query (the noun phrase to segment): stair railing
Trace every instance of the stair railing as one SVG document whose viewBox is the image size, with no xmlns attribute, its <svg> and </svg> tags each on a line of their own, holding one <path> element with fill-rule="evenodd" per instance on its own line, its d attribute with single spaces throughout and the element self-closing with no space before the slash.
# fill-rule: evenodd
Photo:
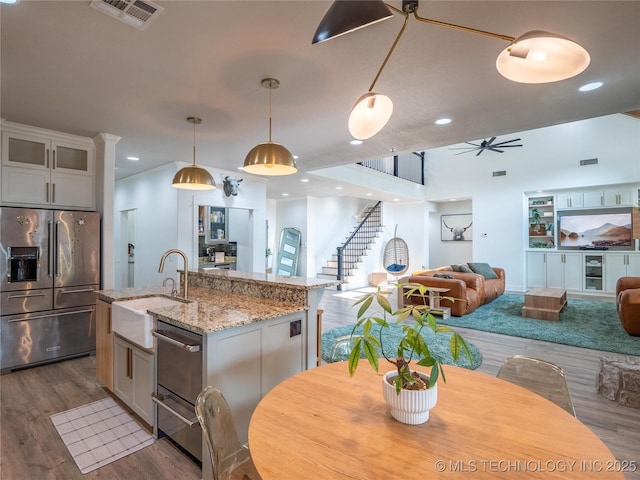
<svg viewBox="0 0 640 480">
<path fill-rule="evenodd" d="M 352 241 L 358 237 L 360 233 L 370 234 L 374 232 L 377 234 L 381 219 L 381 201 L 378 201 L 365 216 L 361 222 L 357 226 L 352 233 L 342 245 L 337 247 L 337 280 L 343 283 L 345 276 L 345 263 L 349 261 L 349 264 L 356 263 L 360 254 L 358 249 L 352 245 Z M 377 217 L 378 222 L 377 226 L 373 224 L 373 217 Z M 342 284 L 339 284 L 337 288 L 342 291 Z"/>
</svg>

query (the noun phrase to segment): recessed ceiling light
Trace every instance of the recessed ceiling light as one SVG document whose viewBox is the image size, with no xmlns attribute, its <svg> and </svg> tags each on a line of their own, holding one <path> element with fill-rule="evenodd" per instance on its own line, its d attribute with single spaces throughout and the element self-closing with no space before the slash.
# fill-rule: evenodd
<svg viewBox="0 0 640 480">
<path fill-rule="evenodd" d="M 449 201 L 454 202 L 452 201 L 456 201 L 456 198 L 451 198 Z"/>
<path fill-rule="evenodd" d="M 289 194 L 285 192 L 281 194 L 283 195 L 281 196 L 286 196 L 284 197 L 289 196 Z"/>
<path fill-rule="evenodd" d="M 304 182 L 309 182 L 309 179 L 305 178 L 303 178 L 299 181 Z"/>
<path fill-rule="evenodd" d="M 127 159 L 131 161 L 138 161 L 139 159 L 139 157 L 132 156 L 128 156 Z"/>
<path fill-rule="evenodd" d="M 445 125 L 451 123 L 452 120 L 449 118 L 441 118 L 437 120 L 434 123 L 438 125 Z"/>
<path fill-rule="evenodd" d="M 364 142 L 362 140 L 358 140 L 354 139 L 350 141 L 350 144 L 353 145 L 360 145 Z"/>
<path fill-rule="evenodd" d="M 299 156 L 297 155 L 293 155 L 293 157 L 295 160 L 299 159 Z"/>
<path fill-rule="evenodd" d="M 598 89 L 599 88 L 603 85 L 603 82 L 592 82 L 586 84 L 582 86 L 578 89 L 580 92 L 586 92 Z"/>
<path fill-rule="evenodd" d="M 336 186 L 336 190 L 341 190 L 344 188 L 341 186 Z"/>
<path fill-rule="evenodd" d="M 372 193 L 368 192 L 370 193 L 366 193 L 367 196 L 372 196 Z"/>
<path fill-rule="evenodd" d="M 393 200 L 394 202 L 398 202 L 399 200 L 399 198 L 394 198 Z"/>
</svg>

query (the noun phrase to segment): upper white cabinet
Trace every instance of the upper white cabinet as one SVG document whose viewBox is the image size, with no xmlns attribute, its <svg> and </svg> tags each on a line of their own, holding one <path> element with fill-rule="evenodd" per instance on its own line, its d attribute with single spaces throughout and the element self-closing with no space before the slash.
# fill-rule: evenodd
<svg viewBox="0 0 640 480">
<path fill-rule="evenodd" d="M 583 208 L 583 192 L 568 192 L 566 193 L 562 193 L 557 195 L 557 209 Z"/>
<path fill-rule="evenodd" d="M 603 190 L 599 189 L 593 190 L 589 189 L 581 191 L 561 193 L 557 195 L 557 209 L 594 208 L 606 207 L 629 206 L 634 205 L 634 188 L 620 187 L 622 188 L 614 188 Z"/>
<path fill-rule="evenodd" d="M 95 147 L 91 139 L 5 122 L 2 133 L 2 195 L 1 199 L 3 204 L 68 208 L 95 209 Z"/>
</svg>

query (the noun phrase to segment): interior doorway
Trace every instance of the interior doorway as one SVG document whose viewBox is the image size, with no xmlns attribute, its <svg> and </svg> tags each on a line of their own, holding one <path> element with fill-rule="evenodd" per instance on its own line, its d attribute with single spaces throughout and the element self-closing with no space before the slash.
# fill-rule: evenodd
<svg viewBox="0 0 640 480">
<path fill-rule="evenodd" d="M 120 284 L 122 288 L 129 287 L 135 287 L 135 256 L 136 234 L 136 209 L 127 210 L 121 211 L 120 232 L 120 243 L 118 247 L 119 266 L 120 272 L 119 271 Z"/>
</svg>

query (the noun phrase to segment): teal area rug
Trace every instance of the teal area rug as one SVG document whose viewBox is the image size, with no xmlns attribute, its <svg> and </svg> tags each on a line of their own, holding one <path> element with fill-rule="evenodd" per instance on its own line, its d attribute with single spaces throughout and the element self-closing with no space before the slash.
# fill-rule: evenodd
<svg viewBox="0 0 640 480">
<path fill-rule="evenodd" d="M 451 335 L 449 332 L 436 334 L 432 331 L 428 329 L 424 329 L 422 333 L 433 356 L 445 364 L 455 365 L 470 369 L 475 369 L 479 367 L 482 362 L 482 354 L 476 346 L 468 342 L 472 356 L 471 361 L 466 355 L 461 354 L 457 361 L 454 361 L 449 350 L 449 343 Z M 347 326 L 338 327 L 322 334 L 322 359 L 330 363 L 335 339 L 344 336 L 350 336 L 354 325 L 345 325 Z M 383 332 L 383 347 L 388 356 L 390 355 L 395 356 L 397 345 L 402 335 L 401 325 L 397 324 L 391 324 L 389 331 Z M 341 354 L 338 359 L 333 361 L 348 359 L 348 353 L 345 349 Z M 377 337 L 380 328 L 376 325 L 372 329 L 372 333 Z M 359 326 L 354 334 L 361 334 L 363 329 Z M 378 357 L 382 357 L 380 350 Z M 363 353 L 361 358 L 365 358 Z"/>
<path fill-rule="evenodd" d="M 460 317 L 451 317 L 439 322 L 447 325 L 545 341 L 610 352 L 633 355 L 640 355 L 640 337 L 634 337 L 627 334 L 622 327 L 616 310 L 615 303 L 572 299 L 568 299 L 565 309 L 561 312 L 559 321 L 547 321 L 521 317 L 521 310 L 524 304 L 524 294 L 504 294 L 490 303 L 482 306 L 470 314 Z"/>
</svg>

